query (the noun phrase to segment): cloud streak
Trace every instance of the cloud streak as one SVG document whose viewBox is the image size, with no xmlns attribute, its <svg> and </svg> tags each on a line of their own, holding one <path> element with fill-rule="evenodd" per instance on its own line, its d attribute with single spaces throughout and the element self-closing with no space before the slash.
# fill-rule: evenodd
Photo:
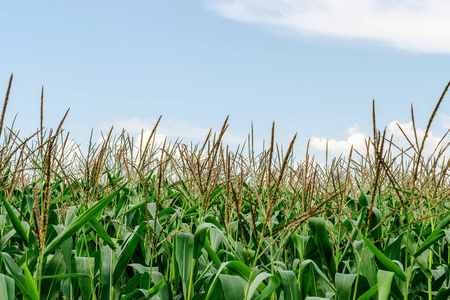
<svg viewBox="0 0 450 300">
<path fill-rule="evenodd" d="M 448 15 L 450 8 L 450 2 L 445 0 L 400 0 L 396 1 L 378 0 L 204 0 L 206 7 L 224 17 L 230 19 L 243 22 L 256 23 L 284 29 L 288 32 L 304 36 L 315 36 L 351 40 L 364 40 L 375 41 L 398 49 L 416 52 L 433 53 L 450 53 L 450 39 L 447 34 L 450 29 L 450 19 Z"/>
</svg>

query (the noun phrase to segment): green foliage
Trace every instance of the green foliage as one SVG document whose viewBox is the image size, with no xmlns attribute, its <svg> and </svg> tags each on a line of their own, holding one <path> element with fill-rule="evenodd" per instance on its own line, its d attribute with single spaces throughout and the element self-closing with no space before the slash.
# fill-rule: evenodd
<svg viewBox="0 0 450 300">
<path fill-rule="evenodd" d="M 149 142 L 136 146 L 124 132 L 115 140 L 110 133 L 100 145 L 90 144 L 87 154 L 71 159 L 67 137 L 61 136 L 61 127 L 53 133 L 42 128 L 37 132 L 38 139 L 21 140 L 12 132 L 5 132 L 4 143 L 0 149 L 0 289 L 1 299 L 77 299 L 123 300 L 132 299 L 175 300 L 246 299 L 250 300 L 327 299 L 448 299 L 450 295 L 450 230 L 448 161 L 441 165 L 442 157 L 424 159 L 418 142 L 412 146 L 413 156 L 405 151 L 395 156 L 386 147 L 379 131 L 366 149 L 375 153 L 361 156 L 361 161 L 341 157 L 324 166 L 317 164 L 307 155 L 305 161 L 297 162 L 292 155 L 293 142 L 286 152 L 271 141 L 270 148 L 257 155 L 251 145 L 247 156 L 240 150 L 234 153 L 222 144 L 222 137 L 228 125 L 226 121 L 219 134 L 208 136 L 204 144 L 189 147 L 181 143 L 156 145 Z"/>
<path fill-rule="evenodd" d="M 7 225 L 2 228 L 0 242 L 2 246 L 0 284 L 0 291 L 10 299 L 20 298 L 35 299 L 171 299 L 179 297 L 183 299 L 326 299 L 334 295 L 339 299 L 400 299 L 428 295 L 430 286 L 433 297 L 444 300 L 450 293 L 447 259 L 450 239 L 447 217 L 439 221 L 439 217 L 432 217 L 420 223 L 411 223 L 411 214 L 382 217 L 390 211 L 391 203 L 384 203 L 385 211 L 373 207 L 372 220 L 368 223 L 370 197 L 360 196 L 360 205 L 350 205 L 347 214 L 309 217 L 297 223 L 303 211 L 294 204 L 302 200 L 285 190 L 278 191 L 287 210 L 275 211 L 269 220 L 264 214 L 265 205 L 251 208 L 250 201 L 267 196 L 267 191 L 246 186 L 239 207 L 232 205 L 226 208 L 228 193 L 224 185 L 213 189 L 214 200 L 205 208 L 188 198 L 195 194 L 195 190 L 185 191 L 186 185 L 164 183 L 158 192 L 157 177 L 150 177 L 144 190 L 140 184 L 132 187 L 128 181 L 98 195 L 98 200 L 87 205 L 75 200 L 79 196 L 74 188 L 62 190 L 53 184 L 52 197 L 65 199 L 65 203 L 52 202 L 49 215 L 55 214 L 56 218 L 49 221 L 46 243 L 40 250 L 32 217 L 30 223 L 23 219 L 32 216 L 32 209 L 26 207 L 18 215 L 11 206 L 22 208 L 22 201 L 33 196 L 33 183 L 21 191 L 21 196 L 2 200 L 4 210 L 0 217 Z M 409 223 L 404 229 L 390 233 L 391 227 Z M 336 199 L 323 207 L 334 206 Z M 61 214 L 62 204 L 66 205 L 65 213 Z M 223 211 L 216 217 L 215 211 Z"/>
</svg>

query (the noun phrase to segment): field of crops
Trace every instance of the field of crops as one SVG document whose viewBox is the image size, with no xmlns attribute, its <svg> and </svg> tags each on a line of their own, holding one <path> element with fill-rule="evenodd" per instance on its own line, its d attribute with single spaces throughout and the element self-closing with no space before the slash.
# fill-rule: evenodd
<svg viewBox="0 0 450 300">
<path fill-rule="evenodd" d="M 450 199 L 449 160 L 442 157 L 447 145 L 440 145 L 429 159 L 423 155 L 424 140 L 409 140 L 409 149 L 397 149 L 395 142 L 374 127 L 374 136 L 368 141 L 366 154 L 352 151 L 349 155 L 330 159 L 323 165 L 316 163 L 307 153 L 302 160 L 293 155 L 293 142 L 285 149 L 275 143 L 273 133 L 266 149 L 256 153 L 252 133 L 244 146 L 232 150 L 222 143 L 227 121 L 220 132 L 210 134 L 203 143 L 194 146 L 176 142 L 158 145 L 151 142 L 138 144 L 125 132 L 117 136 L 108 133 L 101 144 L 90 143 L 88 152 L 81 155 L 63 128 L 64 117 L 59 127 L 51 130 L 44 127 L 42 116 L 39 131 L 25 139 L 3 124 L 11 85 L 10 81 L 1 119 L 0 168 L 0 299 L 162 299 L 344 299 L 450 299 L 450 230 Z M 430 119 L 427 131 L 445 94 L 445 90 Z"/>
</svg>

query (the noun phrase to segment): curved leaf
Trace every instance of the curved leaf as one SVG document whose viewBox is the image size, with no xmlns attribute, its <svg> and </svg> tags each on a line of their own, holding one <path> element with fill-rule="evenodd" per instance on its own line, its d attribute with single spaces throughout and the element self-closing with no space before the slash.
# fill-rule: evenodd
<svg viewBox="0 0 450 300">
<path fill-rule="evenodd" d="M 339 299 L 346 300 L 350 300 L 353 290 L 353 286 L 355 282 L 357 275 L 358 274 L 348 274 L 336 273 L 336 277 L 335 281 L 336 285 L 337 295 L 339 295 Z"/>
<path fill-rule="evenodd" d="M 34 283 L 33 278 L 28 268 L 25 263 L 23 268 L 26 282 L 29 293 L 30 293 L 29 296 L 32 300 L 38 300 L 40 299 L 38 291 Z"/>
<path fill-rule="evenodd" d="M 309 219 L 309 223 L 312 233 L 315 242 L 319 250 L 319 253 L 325 266 L 326 266 L 333 281 L 335 279 L 336 269 L 336 264 L 331 245 L 325 225 L 325 221 L 323 217 L 314 217 Z"/>
<path fill-rule="evenodd" d="M 187 233 L 182 233 L 175 234 L 175 243 L 174 256 L 178 267 L 178 271 L 182 280 L 183 284 L 183 290 L 186 297 L 188 295 L 192 280 L 192 276 L 194 261 L 194 235 Z"/>
<path fill-rule="evenodd" d="M 51 253 L 67 239 L 71 237 L 81 228 L 89 221 L 102 211 L 119 193 L 126 185 L 126 183 L 120 187 L 112 193 L 102 199 L 89 209 L 83 213 L 80 217 L 75 220 L 68 226 L 54 239 L 46 246 L 44 252 L 44 257 Z"/>
<path fill-rule="evenodd" d="M 220 281 L 222 285 L 223 293 L 224 295 L 226 300 L 244 299 L 245 297 L 245 283 L 243 279 L 241 277 L 232 275 L 220 274 L 219 277 Z"/>
<path fill-rule="evenodd" d="M 374 254 L 378 259 L 385 267 L 393 272 L 400 278 L 403 280 L 406 280 L 406 276 L 399 266 L 397 265 L 388 258 L 371 242 L 361 235 L 364 242 L 367 246 Z"/>
<path fill-rule="evenodd" d="M 26 232 L 23 226 L 11 207 L 2 195 L 2 202 L 5 208 L 13 226 L 16 231 L 18 235 L 22 240 L 27 247 L 28 245 L 28 240 Z"/>
<path fill-rule="evenodd" d="M 142 222 L 133 235 L 131 239 L 126 246 L 122 251 L 115 266 L 114 267 L 114 271 L 112 276 L 113 280 L 113 285 L 115 285 L 119 280 L 121 276 L 125 270 L 133 254 L 140 239 L 140 235 L 143 231 L 145 227 L 145 222 Z"/>
<path fill-rule="evenodd" d="M 248 300 L 253 299 L 254 292 L 255 293 L 258 289 L 261 283 L 262 284 L 264 280 L 268 279 L 269 283 L 266 288 L 264 288 L 262 292 L 254 299 L 257 300 L 265 299 L 268 297 L 274 292 L 279 285 L 281 281 L 278 277 L 274 275 L 269 273 L 264 272 L 259 274 L 252 280 L 252 281 L 247 291 L 247 293 L 245 299 Z"/>
<path fill-rule="evenodd" d="M 294 272 L 289 270 L 287 271 L 283 270 L 279 270 L 277 273 L 281 279 L 281 280 L 283 287 L 284 295 L 285 299 L 301 299 L 301 294 L 299 284 L 297 281 L 297 278 Z"/>
<path fill-rule="evenodd" d="M 0 274 L 0 295 L 6 296 L 6 299 L 4 300 L 15 300 L 15 286 L 14 279 L 11 278 L 3 274 Z"/>
<path fill-rule="evenodd" d="M 377 274 L 378 286 L 378 299 L 381 300 L 388 300 L 390 294 L 392 282 L 394 275 L 394 273 L 389 271 L 379 270 Z"/>
</svg>

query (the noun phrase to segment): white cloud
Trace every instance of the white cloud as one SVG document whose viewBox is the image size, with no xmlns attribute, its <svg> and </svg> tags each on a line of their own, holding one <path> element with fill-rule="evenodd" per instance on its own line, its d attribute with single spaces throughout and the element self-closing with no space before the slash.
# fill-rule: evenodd
<svg viewBox="0 0 450 300">
<path fill-rule="evenodd" d="M 347 130 L 348 138 L 344 140 L 329 139 L 329 140 L 323 137 L 312 137 L 310 141 L 311 148 L 325 152 L 328 141 L 328 152 L 335 154 L 348 154 L 352 146 L 362 154 L 366 152 L 366 141 L 369 136 L 360 130 L 357 124 L 356 124 Z M 386 138 L 389 139 L 392 135 L 394 144 L 401 149 L 406 150 L 411 146 L 405 137 L 406 136 L 413 145 L 417 148 L 415 140 L 414 128 L 412 122 L 402 123 L 398 121 L 394 120 L 387 125 Z M 437 146 L 442 147 L 448 144 L 450 140 L 447 136 L 440 144 L 442 137 L 434 135 L 432 131 L 429 131 L 425 144 L 423 155 L 426 157 L 431 155 Z M 416 127 L 417 139 L 420 147 L 425 134 L 425 130 L 421 128 Z M 447 149 L 446 157 L 449 157 L 449 152 Z M 398 126 L 398 125 L 402 128 L 404 135 Z M 395 148 L 392 148 L 395 153 Z M 447 121 L 450 121 L 449 117 Z"/>
<path fill-rule="evenodd" d="M 102 136 L 99 137 L 97 141 L 98 146 L 99 145 L 101 145 L 106 141 L 106 137 L 102 135 Z"/>
<path fill-rule="evenodd" d="M 142 133 L 138 135 L 136 145 L 136 147 L 140 147 L 141 143 L 143 148 L 144 148 L 150 137 L 152 132 L 152 130 L 147 130 Z M 152 137 L 152 139 L 151 144 L 162 147 L 163 144 L 166 139 L 167 136 L 164 134 L 154 133 Z"/>
<path fill-rule="evenodd" d="M 388 126 L 388 132 L 389 136 L 393 134 L 394 143 L 401 148 L 406 149 L 411 146 L 404 135 L 405 134 L 408 138 L 411 143 L 417 148 L 414 131 L 413 125 L 412 121 L 405 123 L 401 123 L 397 121 L 392 121 Z M 432 131 L 429 131 L 428 134 L 423 152 L 424 155 L 427 156 L 431 155 L 436 147 L 437 147 L 442 138 L 442 137 L 434 135 Z M 420 147 L 425 134 L 425 129 L 420 128 L 416 127 L 417 139 Z M 439 147 L 445 146 L 450 140 L 447 138 L 442 141 Z M 402 129 L 404 133 L 402 133 L 398 126 L 399 124 Z"/>
<path fill-rule="evenodd" d="M 379 0 L 203 0 L 207 8 L 212 10 L 224 17 L 238 21 L 262 24 L 284 29 L 295 34 L 359 40 L 373 40 L 400 49 L 409 51 L 439 53 L 450 53 L 450 39 L 448 35 L 450 28 L 450 19 L 447 15 L 450 11 L 450 1 L 444 0 L 399 0 L 395 1 Z"/>
<path fill-rule="evenodd" d="M 63 145 L 59 144 L 56 149 L 56 156 L 58 159 L 64 166 L 69 165 L 76 163 L 81 156 L 82 158 L 82 154 L 81 151 L 79 147 L 74 140 L 68 140 L 63 147 Z"/>
<path fill-rule="evenodd" d="M 365 153 L 366 146 L 365 142 L 368 137 L 365 133 L 361 132 L 357 124 L 356 124 L 347 130 L 349 137 L 345 140 L 327 139 L 323 137 L 312 137 L 310 141 L 310 146 L 314 149 L 322 151 L 326 151 L 327 145 L 328 141 L 328 152 L 335 154 L 349 154 L 352 144 L 354 149 L 359 151 L 361 153 Z"/>
</svg>

